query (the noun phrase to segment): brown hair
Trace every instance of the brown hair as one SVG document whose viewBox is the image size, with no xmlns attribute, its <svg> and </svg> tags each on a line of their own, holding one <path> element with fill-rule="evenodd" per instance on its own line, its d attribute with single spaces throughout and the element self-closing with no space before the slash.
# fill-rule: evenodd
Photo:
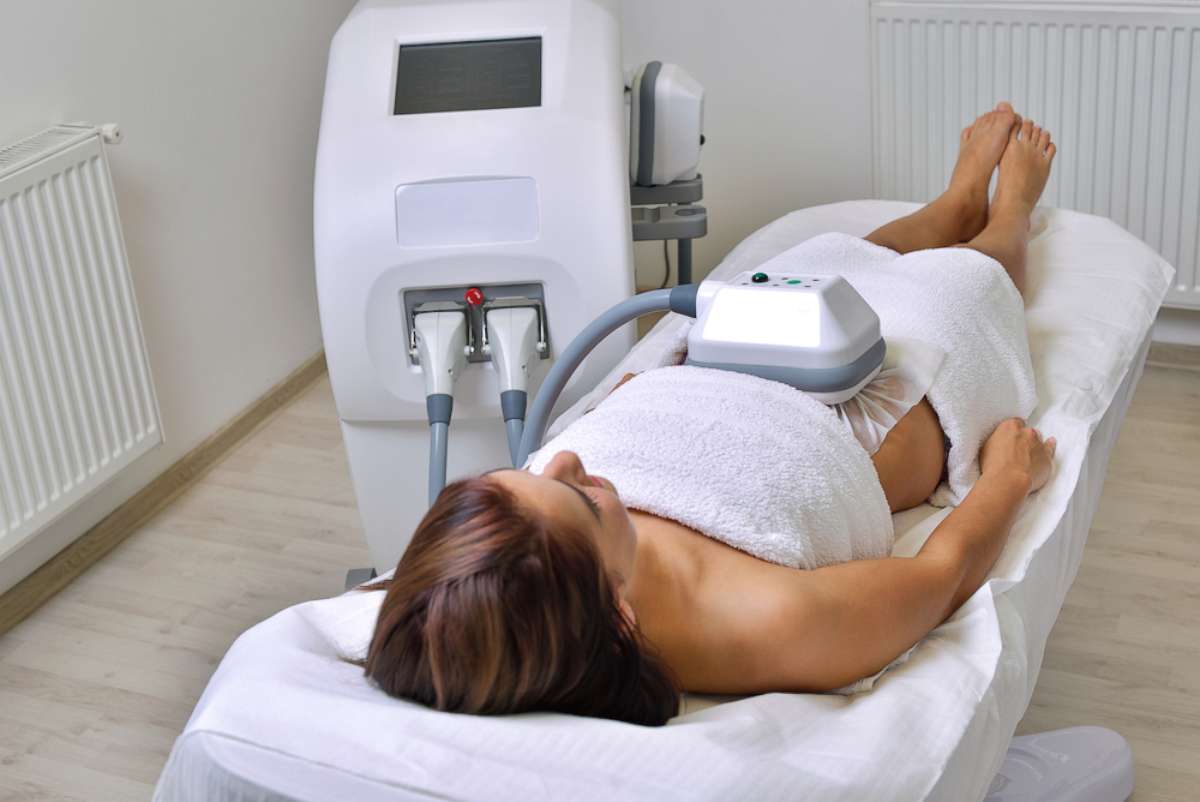
<svg viewBox="0 0 1200 802">
<path fill-rule="evenodd" d="M 555 525 L 520 504 L 516 496 L 497 482 L 479 476 L 448 485 L 421 521 L 387 588 L 365 666 L 366 674 L 390 695 L 410 699 L 440 710 L 476 714 L 505 714 L 540 710 L 616 719 L 638 724 L 661 725 L 678 711 L 679 693 L 664 664 L 647 647 L 635 625 L 623 615 L 593 539 L 586 533 Z"/>
</svg>

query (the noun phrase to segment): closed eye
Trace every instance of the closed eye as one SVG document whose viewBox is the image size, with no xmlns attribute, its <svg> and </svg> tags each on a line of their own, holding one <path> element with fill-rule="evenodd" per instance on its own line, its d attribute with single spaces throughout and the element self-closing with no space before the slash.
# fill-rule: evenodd
<svg viewBox="0 0 1200 802">
<path fill-rule="evenodd" d="M 574 485 L 561 480 L 556 479 L 576 493 L 589 509 L 598 522 L 602 521 L 599 508 L 595 501 L 580 489 Z"/>
</svg>

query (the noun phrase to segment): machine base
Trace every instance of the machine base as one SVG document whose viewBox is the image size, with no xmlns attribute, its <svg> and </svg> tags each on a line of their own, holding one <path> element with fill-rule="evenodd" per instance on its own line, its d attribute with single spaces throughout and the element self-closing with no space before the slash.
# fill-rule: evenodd
<svg viewBox="0 0 1200 802">
<path fill-rule="evenodd" d="M 379 575 L 373 567 L 365 567 L 348 570 L 345 579 L 344 590 L 348 591 L 376 578 Z"/>
<path fill-rule="evenodd" d="M 994 779 L 984 802 L 1125 802 L 1133 792 L 1134 774 L 1131 748 L 1123 737 L 1112 730 L 1091 726 L 1082 726 L 1014 737 L 1002 766 Z"/>
</svg>

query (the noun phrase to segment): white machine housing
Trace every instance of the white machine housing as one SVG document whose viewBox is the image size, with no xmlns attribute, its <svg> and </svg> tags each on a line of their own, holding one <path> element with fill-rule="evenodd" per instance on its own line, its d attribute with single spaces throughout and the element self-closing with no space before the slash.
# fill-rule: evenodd
<svg viewBox="0 0 1200 802">
<path fill-rule="evenodd" d="M 615 0 L 492 0 L 467 4 L 418 0 L 360 0 L 337 32 L 330 51 L 316 164 L 314 216 L 317 287 L 327 362 L 372 564 L 381 571 L 394 567 L 427 507 L 425 472 L 429 448 L 423 370 L 409 352 L 412 334 L 403 298 L 408 291 L 430 288 L 540 284 L 549 351 L 532 366 L 529 391 L 533 393 L 555 355 L 587 322 L 634 291 L 622 76 Z M 463 366 L 455 383 L 448 471 L 450 478 L 504 465 L 509 459 L 493 363 L 472 361 Z M 604 342 L 571 385 L 590 389 L 632 345 L 632 328 L 627 327 Z M 458 46 L 515 42 L 505 65 L 468 55 L 482 48 Z M 580 394 L 567 388 L 564 406 Z M 401 75 L 402 58 L 413 70 Z"/>
<path fill-rule="evenodd" d="M 697 178 L 703 137 L 704 88 L 679 65 L 657 61 L 652 61 L 637 67 L 630 81 L 630 116 L 629 161 L 631 182 L 642 186 L 658 186 Z"/>
<path fill-rule="evenodd" d="M 700 284 L 696 299 L 697 321 L 689 331 L 687 364 L 750 373 L 795 386 L 827 404 L 840 403 L 854 396 L 879 372 L 886 351 L 878 315 L 843 277 L 835 275 L 793 275 L 746 271 L 726 281 L 706 280 Z"/>
</svg>

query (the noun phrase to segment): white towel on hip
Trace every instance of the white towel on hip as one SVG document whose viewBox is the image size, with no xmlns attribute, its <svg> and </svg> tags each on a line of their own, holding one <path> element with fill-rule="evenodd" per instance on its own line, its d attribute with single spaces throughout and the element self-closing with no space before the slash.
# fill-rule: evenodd
<svg viewBox="0 0 1200 802">
<path fill-rule="evenodd" d="M 532 457 L 530 468 L 540 473 L 553 455 L 565 449 L 579 454 L 587 471 L 611 480 L 626 505 L 677 521 L 762 559 L 787 566 L 809 569 L 850 560 L 886 557 L 890 553 L 894 536 L 889 507 L 869 456 L 833 409 L 786 385 L 743 374 L 689 366 L 655 368 L 637 376 L 612 393 L 591 412 L 576 420 Z"/>
<path fill-rule="evenodd" d="M 886 341 L 886 353 L 879 373 L 855 396 L 832 407 L 840 420 L 871 456 L 878 451 L 889 432 L 909 410 L 924 398 L 945 358 L 945 352 L 939 347 L 914 339 L 893 336 Z M 631 375 L 654 368 L 682 364 L 687 354 L 688 335 L 693 321 L 688 322 L 638 346 L 645 349 L 628 364 L 619 365 L 592 391 L 582 398 L 551 425 L 547 436 L 554 437 L 582 415 L 596 407 L 626 373 Z"/>
<path fill-rule="evenodd" d="M 978 454 L 984 441 L 1001 421 L 1012 416 L 1027 417 L 1036 408 L 1038 401 L 1026 330 L 1023 300 L 1003 267 L 994 259 L 969 248 L 942 248 L 917 251 L 902 255 L 857 237 L 832 232 L 809 239 L 763 263 L 761 270 L 842 275 L 878 313 L 883 337 L 908 337 L 934 344 L 947 353 L 927 395 L 951 444 L 948 460 L 948 477 L 929 500 L 938 507 L 959 504 L 979 476 Z"/>
</svg>

